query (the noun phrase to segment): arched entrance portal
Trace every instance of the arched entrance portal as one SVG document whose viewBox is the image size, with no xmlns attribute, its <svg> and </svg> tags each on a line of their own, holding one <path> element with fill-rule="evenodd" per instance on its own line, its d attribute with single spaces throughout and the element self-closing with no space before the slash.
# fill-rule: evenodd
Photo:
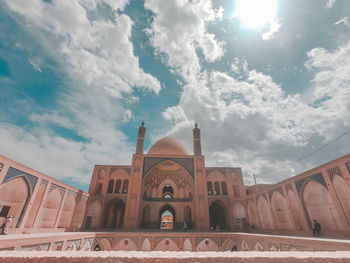
<svg viewBox="0 0 350 263">
<path fill-rule="evenodd" d="M 171 206 L 167 205 L 160 210 L 159 218 L 160 216 L 160 229 L 174 229 L 175 227 L 175 212 L 173 208 Z"/>
<path fill-rule="evenodd" d="M 106 211 L 106 216 L 104 222 L 104 227 L 109 228 L 122 228 L 123 226 L 124 215 L 125 209 L 125 205 L 123 201 L 118 199 L 114 200 L 112 200 L 108 205 Z"/>
<path fill-rule="evenodd" d="M 225 219 L 225 210 L 223 206 L 217 202 L 215 202 L 210 206 L 209 210 L 210 220 L 210 227 L 214 229 L 215 229 L 218 227 L 220 229 L 224 229 L 226 228 Z"/>
</svg>

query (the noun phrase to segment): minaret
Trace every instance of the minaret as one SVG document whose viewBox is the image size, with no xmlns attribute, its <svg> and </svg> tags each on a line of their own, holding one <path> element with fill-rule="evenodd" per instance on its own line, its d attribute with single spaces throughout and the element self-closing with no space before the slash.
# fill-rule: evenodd
<svg viewBox="0 0 350 263">
<path fill-rule="evenodd" d="M 198 128 L 198 124 L 196 121 L 195 126 L 195 128 L 193 130 L 193 135 L 194 151 L 194 155 L 202 155 L 201 144 L 200 133 L 200 129 Z"/>
<path fill-rule="evenodd" d="M 142 121 L 141 125 L 138 130 L 138 134 L 136 150 L 136 154 L 143 154 L 144 152 L 144 143 L 145 139 L 146 127 L 144 125 L 144 121 Z"/>
</svg>

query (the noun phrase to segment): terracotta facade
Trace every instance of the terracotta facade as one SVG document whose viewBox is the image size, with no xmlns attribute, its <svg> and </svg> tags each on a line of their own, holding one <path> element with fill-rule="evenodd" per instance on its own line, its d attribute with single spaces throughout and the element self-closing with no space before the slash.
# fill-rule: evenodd
<svg viewBox="0 0 350 263">
<path fill-rule="evenodd" d="M 0 218 L 1 222 L 5 217 L 10 215 L 14 217 L 11 227 L 10 233 L 51 232 L 56 232 L 73 230 L 81 228 L 85 213 L 88 194 L 78 189 L 12 160 L 4 156 L 0 155 Z"/>
<path fill-rule="evenodd" d="M 196 230 L 223 229 L 227 230 L 278 233 L 293 231 L 300 234 L 310 234 L 314 218 L 321 223 L 323 233 L 336 236 L 345 236 L 350 234 L 350 154 L 274 185 L 264 185 L 244 186 L 241 168 L 227 167 L 206 167 L 205 158 L 201 153 L 200 129 L 196 126 L 193 130 L 193 142 L 194 152 L 192 156 L 183 144 L 171 137 L 162 138 L 151 146 L 148 153 L 144 153 L 144 144 L 146 129 L 143 124 L 139 128 L 136 150 L 131 165 L 95 165 L 90 185 L 88 206 L 84 226 L 88 229 L 140 229 L 161 228 L 162 222 L 161 216 L 164 211 L 170 212 L 174 218 L 174 228 L 182 229 L 186 221 L 188 228 Z"/>
</svg>

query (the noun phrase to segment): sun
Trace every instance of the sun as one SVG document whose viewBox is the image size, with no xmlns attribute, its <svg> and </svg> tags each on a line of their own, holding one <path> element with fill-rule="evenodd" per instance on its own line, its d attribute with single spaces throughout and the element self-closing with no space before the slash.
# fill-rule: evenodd
<svg viewBox="0 0 350 263">
<path fill-rule="evenodd" d="M 235 11 L 233 17 L 239 18 L 243 25 L 250 28 L 260 28 L 262 27 L 274 19 L 276 15 L 277 4 L 277 0 L 236 0 Z"/>
</svg>

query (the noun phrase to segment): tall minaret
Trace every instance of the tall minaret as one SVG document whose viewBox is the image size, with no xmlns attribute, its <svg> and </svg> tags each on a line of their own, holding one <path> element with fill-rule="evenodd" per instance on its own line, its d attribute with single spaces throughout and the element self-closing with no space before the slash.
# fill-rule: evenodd
<svg viewBox="0 0 350 263">
<path fill-rule="evenodd" d="M 193 130 L 193 135 L 194 151 L 194 155 L 202 155 L 201 144 L 200 133 L 200 129 L 198 128 L 198 124 L 196 121 L 195 126 L 195 128 Z"/>
<path fill-rule="evenodd" d="M 144 121 L 142 121 L 141 125 L 138 130 L 138 134 L 136 150 L 136 154 L 143 154 L 144 152 L 144 143 L 145 139 L 146 127 L 144 125 Z"/>
</svg>

